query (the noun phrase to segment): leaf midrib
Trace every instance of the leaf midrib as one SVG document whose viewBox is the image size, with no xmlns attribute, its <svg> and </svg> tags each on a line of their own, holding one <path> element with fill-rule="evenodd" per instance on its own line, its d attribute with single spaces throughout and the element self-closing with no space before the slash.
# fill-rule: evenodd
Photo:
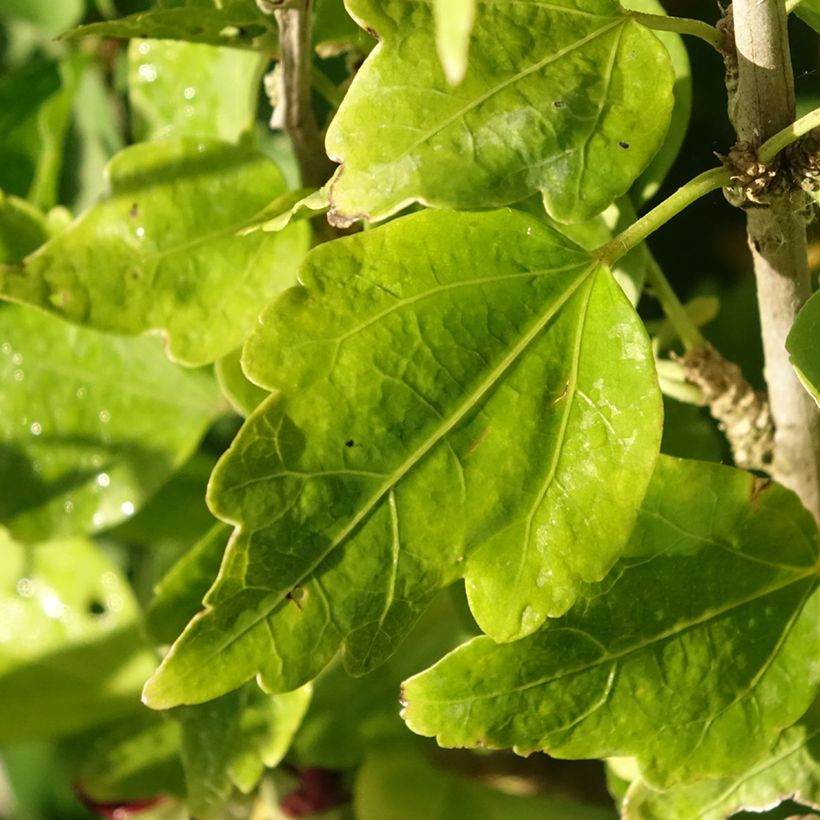
<svg viewBox="0 0 820 820">
<path fill-rule="evenodd" d="M 567 289 L 533 325 L 518 343 L 442 425 L 423 442 L 410 455 L 364 503 L 327 547 L 306 566 L 299 579 L 310 577 L 332 552 L 349 538 L 394 487 L 398 485 L 413 468 L 434 449 L 493 388 L 578 290 L 600 267 L 598 260 L 593 260 L 581 272 L 575 281 L 568 285 Z M 252 630 L 272 612 L 284 599 L 284 594 L 273 591 L 271 603 L 262 608 L 262 612 L 239 631 L 226 637 L 208 656 L 214 656 Z M 240 532 L 246 528 L 239 523 Z"/>
<path fill-rule="evenodd" d="M 764 590 L 758 590 L 749 596 L 735 600 L 725 606 L 710 610 L 699 617 L 678 624 L 641 642 L 614 653 L 608 653 L 595 660 L 525 684 L 498 692 L 485 693 L 471 697 L 440 699 L 425 698 L 425 705 L 442 705 L 468 703 L 505 697 L 550 684 L 583 673 L 600 666 L 619 661 L 628 656 L 682 634 L 691 629 L 702 625 L 755 601 L 760 600 L 818 574 L 820 565 L 815 565 Z M 553 634 L 564 631 L 577 632 L 597 644 L 602 645 L 598 639 L 578 627 L 557 627 L 549 632 Z M 804 606 L 809 596 L 804 594 L 801 599 L 801 605 L 798 610 Z"/>
</svg>

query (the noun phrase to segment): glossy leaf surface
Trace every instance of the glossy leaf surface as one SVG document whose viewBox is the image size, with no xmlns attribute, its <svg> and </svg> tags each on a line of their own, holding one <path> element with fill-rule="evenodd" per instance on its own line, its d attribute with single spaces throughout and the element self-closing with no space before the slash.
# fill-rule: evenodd
<svg viewBox="0 0 820 820">
<path fill-rule="evenodd" d="M 642 324 L 607 269 L 545 224 L 514 211 L 467 214 L 428 211 L 313 250 L 299 274 L 302 286 L 285 293 L 262 318 L 262 325 L 246 345 L 244 367 L 254 381 L 278 391 L 251 415 L 214 474 L 208 495 L 215 514 L 238 526 L 205 613 L 194 620 L 145 691 L 154 707 L 205 699 L 239 685 L 258 672 L 270 690 L 289 690 L 312 678 L 344 642 L 347 669 L 360 674 L 386 659 L 438 590 L 466 574 L 469 603 L 482 628 L 504 641 L 522 637 L 570 607 L 584 581 L 601 578 L 620 555 L 657 455 L 661 411 L 652 358 Z"/>
<path fill-rule="evenodd" d="M 174 41 L 136 40 L 129 44 L 129 97 L 137 140 L 192 136 L 211 137 L 234 143 L 253 133 L 262 71 L 267 61 L 262 55 L 240 50 Z"/>
<path fill-rule="evenodd" d="M 92 543 L 79 539 L 56 540 L 28 547 L 15 542 L 0 528 L 0 743 L 57 736 L 84 729 L 137 709 L 139 687 L 153 665 L 153 656 L 141 645 L 136 626 L 138 610 L 127 583 L 113 563 Z"/>
<path fill-rule="evenodd" d="M 358 74 L 327 134 L 328 155 L 342 163 L 331 187 L 331 218 L 342 226 L 358 219 L 382 220 L 414 201 L 441 207 L 470 208 L 506 205 L 541 191 L 548 214 L 562 222 L 585 221 L 601 211 L 631 186 L 660 146 L 671 116 L 673 76 L 668 54 L 656 37 L 625 15 L 615 0 L 559 0 L 550 4 L 536 0 L 477 4 L 470 54 L 470 70 L 458 88 L 449 86 L 436 54 L 430 0 L 349 0 L 348 8 L 357 20 L 377 32 L 381 41 Z"/>
<path fill-rule="evenodd" d="M 788 337 L 786 345 L 794 368 L 802 383 L 814 398 L 816 402 L 820 403 L 820 295 L 815 295 L 805 304 L 799 313 Z"/>
<path fill-rule="evenodd" d="M 805 661 L 820 653 L 817 527 L 795 496 L 777 485 L 760 483 L 750 474 L 715 465 L 661 457 L 624 559 L 599 586 L 591 586 L 573 610 L 526 640 L 499 646 L 487 637 L 476 638 L 404 685 L 405 720 L 416 733 L 435 735 L 442 746 L 514 747 L 523 753 L 539 748 L 561 758 L 637 756 L 646 780 L 657 785 L 738 774 L 765 756 L 782 729 L 801 717 L 816 696 L 818 666 Z"/>
<path fill-rule="evenodd" d="M 168 352 L 174 359 L 193 366 L 210 362 L 239 345 L 253 328 L 262 305 L 294 281 L 296 266 L 307 248 L 308 226 L 300 223 L 278 233 L 239 237 L 236 233 L 285 186 L 278 168 L 260 153 L 214 141 L 187 139 L 138 144 L 121 152 L 108 166 L 111 194 L 29 258 L 18 268 L 0 269 L 1 292 L 9 299 L 31 303 L 55 312 L 73 322 L 103 330 L 131 334 L 160 329 L 168 336 Z"/>
<path fill-rule="evenodd" d="M 203 373 L 190 373 L 168 362 L 157 339 L 121 339 L 70 325 L 59 319 L 22 306 L 4 306 L 0 308 L 0 379 L 5 386 L 0 395 L 0 518 L 19 538 L 34 540 L 57 534 L 78 534 L 105 529 L 131 516 L 190 454 L 219 409 L 219 395 L 213 380 Z"/>
<path fill-rule="evenodd" d="M 65 38 L 92 36 L 116 38 L 137 38 L 166 39 L 255 50 L 270 54 L 275 53 L 278 39 L 275 21 L 261 12 L 253 0 L 215 0 L 203 3 L 199 0 L 161 0 L 154 9 L 137 13 L 117 19 L 80 26 L 64 34 Z"/>
<path fill-rule="evenodd" d="M 795 725 L 785 730 L 770 753 L 740 777 L 706 781 L 663 792 L 654 791 L 639 780 L 627 791 L 624 814 L 625 820 L 686 820 L 695 816 L 701 820 L 722 820 L 740 810 L 760 812 L 786 799 L 794 799 L 802 805 L 820 808 L 820 711 L 816 702 L 811 710 Z"/>
<path fill-rule="evenodd" d="M 414 750 L 405 747 L 380 751 L 369 757 L 359 771 L 354 787 L 354 809 L 357 820 L 529 820 L 534 817 L 543 820 L 613 820 L 615 814 L 606 808 L 558 798 L 507 794 L 448 771 Z"/>
</svg>

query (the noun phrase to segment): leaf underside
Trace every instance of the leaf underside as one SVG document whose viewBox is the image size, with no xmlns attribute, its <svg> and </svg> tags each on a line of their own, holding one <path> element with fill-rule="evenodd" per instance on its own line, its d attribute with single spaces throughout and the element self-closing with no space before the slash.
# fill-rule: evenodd
<svg viewBox="0 0 820 820">
<path fill-rule="evenodd" d="M 793 494 L 776 485 L 759 485 L 753 475 L 724 467 L 661 457 L 623 560 L 601 584 L 590 587 L 569 614 L 521 642 L 500 646 L 485 636 L 471 641 L 404 685 L 405 721 L 417 733 L 436 736 L 442 746 L 514 747 L 523 753 L 539 749 L 561 758 L 638 756 L 644 779 L 658 788 L 699 779 L 741 774 L 769 751 L 781 730 L 802 716 L 817 693 L 817 669 L 804 660 L 819 656 L 818 537 L 815 523 Z"/>
<path fill-rule="evenodd" d="M 315 676 L 343 643 L 347 669 L 361 674 L 389 657 L 437 590 L 466 575 L 470 606 L 481 627 L 502 641 L 519 638 L 570 607 L 584 582 L 601 578 L 620 554 L 651 473 L 658 450 L 661 408 L 651 354 L 642 324 L 609 273 L 594 258 L 545 225 L 516 211 L 477 214 L 424 212 L 311 251 L 300 274 L 302 286 L 288 291 L 272 306 L 245 348 L 244 369 L 255 382 L 278 391 L 252 414 L 212 477 L 209 501 L 217 516 L 238 525 L 216 584 L 207 597 L 208 610 L 194 620 L 145 689 L 148 704 L 159 707 L 214 697 L 258 673 L 264 687 L 284 692 Z"/>
<path fill-rule="evenodd" d="M 672 114 L 674 77 L 666 49 L 653 34 L 629 19 L 614 0 L 521 0 L 477 4 L 467 76 L 455 89 L 449 85 L 437 56 L 431 0 L 348 0 L 347 7 L 360 24 L 376 30 L 381 41 L 361 68 L 327 133 L 327 153 L 342 164 L 331 186 L 331 220 L 345 226 L 358 219 L 382 220 L 414 201 L 436 206 L 462 209 L 504 206 L 541 191 L 548 214 L 561 222 L 583 221 L 597 214 L 628 189 L 660 147 Z"/>
</svg>

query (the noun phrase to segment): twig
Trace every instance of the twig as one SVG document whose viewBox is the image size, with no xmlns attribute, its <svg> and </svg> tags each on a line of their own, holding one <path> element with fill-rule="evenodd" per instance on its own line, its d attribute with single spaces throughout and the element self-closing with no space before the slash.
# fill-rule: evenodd
<svg viewBox="0 0 820 820">
<path fill-rule="evenodd" d="M 765 359 L 765 373 L 776 432 L 772 476 L 795 491 L 809 510 L 820 520 L 820 417 L 813 401 L 799 382 L 790 364 L 785 342 L 799 309 L 811 294 L 805 226 L 802 214 L 806 194 L 802 191 L 786 190 L 781 195 L 772 197 L 769 207 L 747 209 L 747 235 L 754 262 Z M 789 126 L 794 118 L 794 91 L 787 33 L 785 3 L 754 0 L 735 0 L 732 8 L 737 62 L 737 82 L 729 107 L 740 143 L 757 146 Z"/>
</svg>

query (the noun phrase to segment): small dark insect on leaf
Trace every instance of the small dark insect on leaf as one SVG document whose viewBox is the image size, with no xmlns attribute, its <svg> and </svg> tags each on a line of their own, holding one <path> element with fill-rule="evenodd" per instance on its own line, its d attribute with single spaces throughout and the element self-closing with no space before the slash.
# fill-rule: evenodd
<svg viewBox="0 0 820 820">
<path fill-rule="evenodd" d="M 630 148 L 630 144 L 628 142 L 624 141 L 619 141 L 618 145 L 623 149 L 628 149 Z"/>
<path fill-rule="evenodd" d="M 552 104 L 555 109 L 562 109 L 562 108 L 566 107 L 566 103 L 562 100 L 555 100 Z"/>
<path fill-rule="evenodd" d="M 351 439 L 345 442 L 345 446 L 349 448 L 351 448 L 354 446 L 355 442 Z"/>
</svg>

